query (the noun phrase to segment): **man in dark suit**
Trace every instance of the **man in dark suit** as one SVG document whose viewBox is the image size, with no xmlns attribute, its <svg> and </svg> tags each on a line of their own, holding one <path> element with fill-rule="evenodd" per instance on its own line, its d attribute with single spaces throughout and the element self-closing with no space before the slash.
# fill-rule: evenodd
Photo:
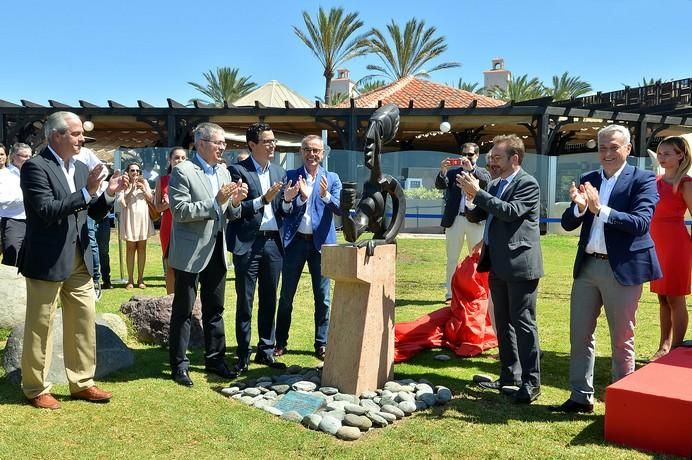
<svg viewBox="0 0 692 460">
<path fill-rule="evenodd" d="M 642 283 L 661 277 L 661 271 L 649 231 L 649 226 L 658 198 L 654 174 L 628 165 L 626 159 L 631 150 L 629 129 L 618 125 L 609 125 L 598 133 L 599 157 L 602 169 L 584 174 L 580 179 L 578 188 L 573 182 L 570 190 L 571 206 L 562 214 L 561 226 L 568 231 L 581 227 L 580 236 L 574 267 L 570 311 L 570 397 L 563 405 L 550 407 L 552 411 L 589 413 L 593 411 L 595 344 L 594 332 L 601 307 L 605 309 L 611 338 L 612 360 L 612 380 L 616 381 L 634 371 L 635 363 L 634 338 L 635 316 L 642 290 Z"/>
<path fill-rule="evenodd" d="M 456 176 L 463 171 L 471 174 L 478 179 L 480 188 L 484 189 L 490 180 L 490 175 L 486 170 L 475 166 L 479 156 L 479 146 L 474 143 L 464 143 L 461 150 L 461 163 L 459 167 L 452 168 L 450 159 L 442 160 L 440 170 L 435 181 L 435 188 L 445 190 L 446 199 L 441 224 L 445 231 L 447 261 L 446 294 L 445 298 L 448 302 L 452 298 L 451 279 L 456 269 L 463 244 L 465 240 L 470 254 L 473 247 L 481 241 L 487 213 L 481 209 L 475 212 L 469 212 L 476 207 L 472 203 L 468 203 L 465 195 L 458 186 L 456 182 Z"/>
<path fill-rule="evenodd" d="M 478 272 L 489 272 L 489 284 L 494 304 L 495 325 L 497 330 L 501 368 L 499 380 L 478 384 L 483 388 L 500 390 L 504 387 L 517 386 L 518 390 L 512 394 L 515 403 L 532 403 L 540 394 L 540 352 L 536 319 L 536 298 L 539 279 L 544 274 L 540 242 L 539 219 L 539 187 L 537 181 L 521 168 L 524 155 L 524 143 L 515 135 L 495 136 L 491 153 L 492 161 L 491 167 L 497 178 L 490 182 L 487 191 L 481 189 L 477 179 L 469 174 L 460 174 L 458 182 L 474 204 L 488 212 Z"/>
<path fill-rule="evenodd" d="M 229 171 L 220 163 L 226 146 L 224 130 L 214 123 L 201 123 L 194 131 L 196 155 L 194 159 L 180 163 L 171 171 L 169 187 L 170 209 L 173 219 L 168 262 L 175 272 L 175 294 L 172 305 L 169 344 L 169 352 L 172 380 L 184 386 L 194 385 L 188 373 L 189 361 L 186 355 L 189 341 L 192 313 L 199 283 L 205 350 L 205 370 L 227 379 L 233 378 L 236 374 L 229 369 L 225 361 L 226 344 L 223 316 L 227 266 L 224 234 L 227 222 L 240 217 L 240 203 L 247 193 L 247 184 L 231 182 Z"/>
<path fill-rule="evenodd" d="M 93 379 L 96 367 L 95 300 L 92 274 L 94 269 L 86 220 L 87 213 L 93 218 L 103 218 L 114 202 L 115 194 L 128 186 L 127 176 L 113 175 L 105 192 L 98 198 L 94 198 L 101 182 L 102 164 L 89 172 L 86 166 L 72 158 L 79 152 L 84 140 L 82 122 L 75 114 L 68 112 L 55 112 L 48 117 L 44 127 L 48 145 L 41 153 L 24 164 L 20 178 L 27 218 L 26 235 L 20 254 L 19 270 L 26 277 L 27 291 L 27 306 L 22 361 L 22 385 L 24 394 L 35 408 L 58 409 L 61 405 L 50 393 L 51 383 L 46 381 L 52 349 L 52 321 L 59 297 L 62 306 L 64 335 L 64 360 L 72 398 L 96 402 L 108 402 L 113 395 L 95 386 Z"/>
<path fill-rule="evenodd" d="M 237 362 L 234 370 L 240 374 L 248 369 L 250 349 L 252 310 L 255 288 L 259 287 L 258 327 L 259 341 L 254 362 L 276 368 L 285 368 L 285 364 L 277 362 L 273 355 L 274 347 L 274 319 L 276 311 L 277 291 L 283 260 L 283 248 L 279 232 L 283 216 L 281 190 L 286 178 L 285 170 L 276 164 L 271 164 L 277 141 L 269 125 L 264 123 L 256 123 L 247 128 L 246 139 L 252 156 L 228 167 L 234 182 L 240 180 L 248 185 L 247 198 L 241 202 L 241 217 L 229 223 L 226 237 L 229 249 L 233 254 L 237 300 L 236 318 Z"/>
<path fill-rule="evenodd" d="M 339 202 L 342 185 L 337 173 L 327 171 L 320 165 L 324 152 L 322 139 L 315 135 L 309 135 L 302 140 L 301 149 L 304 166 L 287 173 L 288 187 L 284 193 L 284 210 L 287 214 L 283 224 L 283 242 L 285 249 L 282 273 L 282 285 L 277 316 L 275 357 L 285 354 L 288 339 L 295 293 L 304 267 L 307 261 L 311 277 L 314 302 L 315 337 L 314 346 L 316 357 L 324 360 L 329 322 L 330 296 L 330 280 L 321 274 L 321 249 L 323 244 L 336 244 L 336 236 L 333 215 L 341 215 Z"/>
</svg>

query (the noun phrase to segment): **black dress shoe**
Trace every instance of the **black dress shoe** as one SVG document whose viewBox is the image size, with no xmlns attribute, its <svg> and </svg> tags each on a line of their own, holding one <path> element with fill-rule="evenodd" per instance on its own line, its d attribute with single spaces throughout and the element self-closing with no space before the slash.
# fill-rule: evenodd
<svg viewBox="0 0 692 460">
<path fill-rule="evenodd" d="M 180 369 L 172 371 L 172 379 L 177 383 L 181 385 L 189 387 L 193 386 L 193 381 L 190 379 L 189 374 L 187 369 Z"/>
<path fill-rule="evenodd" d="M 237 376 L 248 371 L 248 364 L 246 360 L 241 360 L 239 359 L 235 364 L 233 368 L 233 371 L 236 375 Z"/>
<path fill-rule="evenodd" d="M 263 353 L 255 353 L 254 363 L 261 364 L 276 369 L 286 369 L 286 364 L 279 362 L 271 355 L 267 355 Z"/>
<path fill-rule="evenodd" d="M 519 383 L 503 383 L 498 380 L 493 381 L 485 381 L 477 382 L 477 384 L 480 388 L 488 390 L 494 390 L 502 392 L 503 387 L 510 387 L 514 386 L 518 387 L 522 385 Z"/>
<path fill-rule="evenodd" d="M 326 346 L 322 345 L 323 346 L 318 347 L 315 352 L 315 356 L 319 359 L 323 361 L 324 361 L 326 354 Z"/>
<path fill-rule="evenodd" d="M 584 404 L 576 402 L 570 399 L 569 399 L 561 405 L 554 405 L 548 406 L 549 411 L 553 412 L 572 413 L 583 413 L 588 414 L 593 413 L 593 404 Z"/>
<path fill-rule="evenodd" d="M 284 355 L 287 351 L 287 349 L 284 345 L 284 347 L 280 346 L 276 346 L 273 352 L 273 356 L 275 357 L 279 357 Z"/>
<path fill-rule="evenodd" d="M 514 403 L 521 404 L 529 404 L 538 398 L 541 394 L 541 390 L 540 386 L 535 386 L 524 384 L 520 388 L 512 397 Z"/>
<path fill-rule="evenodd" d="M 220 363 L 215 365 L 208 365 L 204 367 L 206 372 L 215 374 L 223 378 L 228 379 L 233 379 L 237 377 L 237 373 L 228 368 L 225 362 Z"/>
</svg>

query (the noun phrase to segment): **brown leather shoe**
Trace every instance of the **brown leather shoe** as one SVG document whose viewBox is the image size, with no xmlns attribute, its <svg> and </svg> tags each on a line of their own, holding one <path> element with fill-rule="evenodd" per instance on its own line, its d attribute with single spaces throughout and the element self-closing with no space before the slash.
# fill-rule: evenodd
<svg viewBox="0 0 692 460">
<path fill-rule="evenodd" d="M 95 385 L 86 389 L 71 395 L 72 399 L 85 400 L 90 402 L 103 403 L 109 402 L 112 397 L 112 393 L 100 389 Z"/>
<path fill-rule="evenodd" d="M 278 357 L 280 357 L 284 355 L 287 351 L 286 347 L 276 346 L 273 352 L 273 356 Z"/>
<path fill-rule="evenodd" d="M 29 400 L 29 403 L 33 406 L 40 409 L 46 409 L 55 410 L 60 409 L 61 405 L 50 393 L 45 393 Z"/>
</svg>

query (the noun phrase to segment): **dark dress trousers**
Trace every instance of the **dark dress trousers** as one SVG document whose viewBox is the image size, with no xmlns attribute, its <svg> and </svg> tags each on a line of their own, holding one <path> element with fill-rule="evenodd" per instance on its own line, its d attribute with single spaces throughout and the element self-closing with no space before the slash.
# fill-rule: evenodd
<svg viewBox="0 0 692 460">
<path fill-rule="evenodd" d="M 241 362 L 249 362 L 251 332 L 252 308 L 256 285 L 258 289 L 258 353 L 263 353 L 268 357 L 274 352 L 274 322 L 277 300 L 277 291 L 283 260 L 283 248 L 279 232 L 259 232 L 264 212 L 264 205 L 255 211 L 252 201 L 263 195 L 260 180 L 251 156 L 239 163 L 229 166 L 229 171 L 234 182 L 239 179 L 248 184 L 248 196 L 241 204 L 241 213 L 240 218 L 229 223 L 226 235 L 228 249 L 233 255 L 237 301 L 236 306 L 236 322 L 237 356 Z M 278 229 L 281 229 L 283 213 L 281 205 L 282 193 L 277 193 L 271 203 Z M 276 164 L 269 165 L 270 183 L 286 182 L 286 171 Z"/>
</svg>

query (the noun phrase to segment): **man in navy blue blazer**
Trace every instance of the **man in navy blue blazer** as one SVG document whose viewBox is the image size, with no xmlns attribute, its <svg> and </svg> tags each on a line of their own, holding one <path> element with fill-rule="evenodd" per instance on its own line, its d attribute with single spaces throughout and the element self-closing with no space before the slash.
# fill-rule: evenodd
<svg viewBox="0 0 692 460">
<path fill-rule="evenodd" d="M 277 142 L 271 127 L 265 123 L 255 123 L 246 130 L 247 143 L 251 154 L 247 159 L 229 166 L 232 181 L 248 184 L 247 198 L 241 202 L 241 217 L 229 222 L 226 237 L 228 250 L 232 252 L 235 272 L 236 306 L 236 332 L 238 361 L 233 372 L 239 374 L 247 371 L 250 352 L 252 309 L 256 287 L 258 292 L 258 308 L 257 317 L 259 338 L 254 362 L 274 368 L 285 368 L 284 364 L 276 361 L 273 355 L 275 344 L 274 320 L 276 311 L 277 290 L 282 266 L 283 248 L 279 231 L 282 225 L 281 190 L 285 182 L 285 171 L 281 166 L 272 163 Z"/>
<path fill-rule="evenodd" d="M 336 244 L 336 234 L 333 215 L 341 215 L 339 199 L 342 185 L 337 174 L 326 170 L 320 165 L 324 154 L 323 142 L 319 136 L 309 135 L 302 139 L 301 150 L 304 166 L 287 173 L 288 186 L 284 193 L 283 207 L 287 215 L 283 224 L 283 242 L 285 250 L 282 273 L 283 279 L 277 315 L 275 357 L 285 354 L 289 335 L 294 296 L 306 261 L 311 277 L 314 302 L 315 339 L 314 346 L 316 357 L 324 360 L 329 322 L 330 296 L 330 280 L 321 274 L 321 249 L 323 244 Z"/>
<path fill-rule="evenodd" d="M 598 132 L 599 158 L 602 169 L 584 174 L 580 179 L 578 187 L 573 183 L 570 189 L 571 206 L 562 214 L 561 225 L 566 230 L 573 230 L 582 225 L 574 267 L 570 311 L 570 383 L 571 391 L 570 398 L 560 406 L 550 406 L 551 411 L 589 413 L 593 412 L 593 378 L 595 354 L 594 330 L 602 306 L 605 310 L 611 338 L 612 359 L 612 380 L 616 381 L 633 372 L 635 367 L 634 337 L 635 317 L 644 282 L 662 277 L 661 271 L 649 231 L 650 221 L 659 198 L 653 173 L 628 165 L 626 159 L 632 149 L 629 129 L 618 125 L 610 125 Z"/>
</svg>

